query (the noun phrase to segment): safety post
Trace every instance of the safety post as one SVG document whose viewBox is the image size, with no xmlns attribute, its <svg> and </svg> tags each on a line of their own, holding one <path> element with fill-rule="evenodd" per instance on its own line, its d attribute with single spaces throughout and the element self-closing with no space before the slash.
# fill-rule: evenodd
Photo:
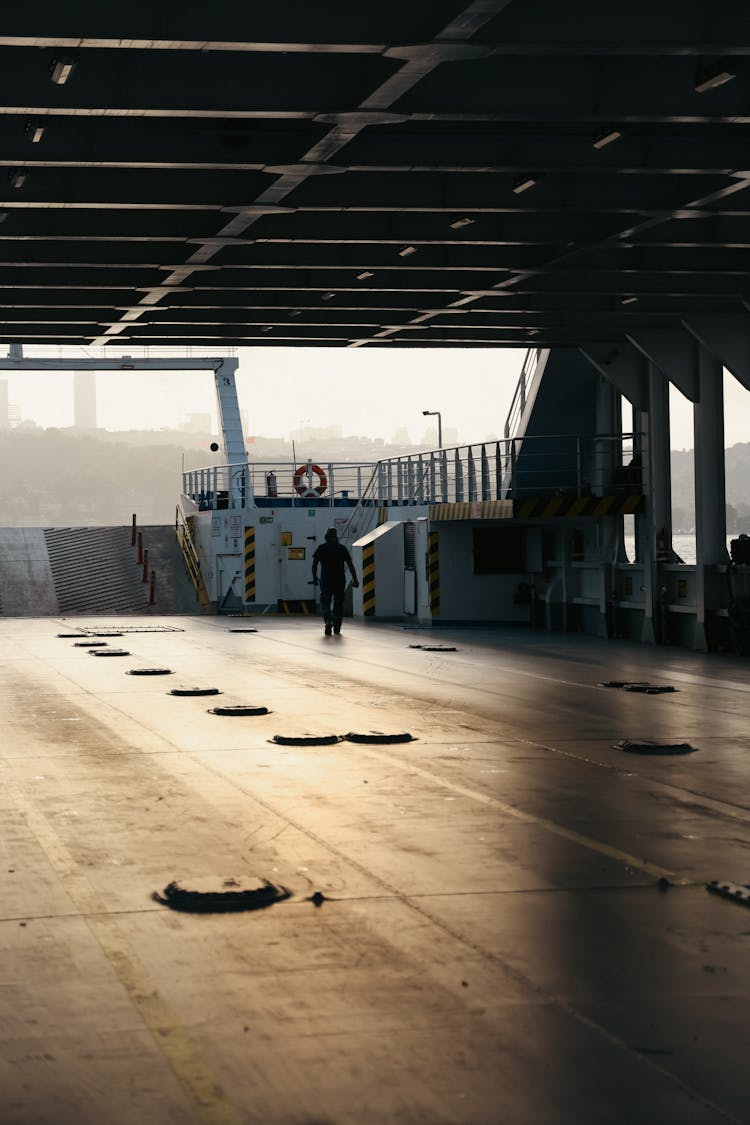
<svg viewBox="0 0 750 1125">
<path fill-rule="evenodd" d="M 137 537 L 137 544 L 138 552 L 137 561 L 138 565 L 141 565 L 143 561 L 143 543 L 142 532 L 138 530 Z"/>
<path fill-rule="evenodd" d="M 145 583 L 148 581 L 148 549 L 146 548 L 143 552 L 143 565 L 142 582 Z"/>
<path fill-rule="evenodd" d="M 148 605 L 155 605 L 155 571 L 153 568 L 151 571 L 150 580 L 149 596 Z"/>
<path fill-rule="evenodd" d="M 132 516 L 131 546 L 134 546 L 136 542 L 136 516 L 135 512 Z"/>
</svg>

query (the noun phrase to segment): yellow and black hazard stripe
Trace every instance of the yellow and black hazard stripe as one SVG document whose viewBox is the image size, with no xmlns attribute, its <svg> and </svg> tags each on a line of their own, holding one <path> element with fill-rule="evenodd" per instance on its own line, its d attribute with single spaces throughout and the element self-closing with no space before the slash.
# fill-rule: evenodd
<svg viewBox="0 0 750 1125">
<path fill-rule="evenodd" d="M 378 511 L 378 516 L 377 521 L 378 527 L 384 523 L 388 521 L 388 511 L 387 507 L 381 507 Z"/>
<path fill-rule="evenodd" d="M 362 590 L 363 616 L 374 616 L 375 612 L 375 543 L 370 543 L 362 548 Z"/>
<path fill-rule="evenodd" d="M 511 500 L 498 500 L 449 502 L 429 505 L 429 517 L 431 521 L 444 521 L 513 518 L 513 505 Z"/>
<path fill-rule="evenodd" d="M 315 604 L 314 600 L 308 599 L 298 599 L 294 600 L 279 600 L 277 604 L 279 612 L 288 616 L 300 614 L 303 615 L 312 615 L 315 611 Z"/>
<path fill-rule="evenodd" d="M 430 611 L 433 616 L 440 614 L 439 551 L 439 534 L 433 531 L 429 533 L 427 567 L 428 575 Z"/>
<path fill-rule="evenodd" d="M 590 496 L 586 497 L 570 496 L 546 497 L 525 499 L 514 503 L 514 516 L 520 519 L 535 518 L 584 517 L 596 517 L 635 514 L 644 510 L 645 498 L 641 493 L 625 496 L 610 495 L 601 497 Z"/>
<path fill-rule="evenodd" d="M 256 600 L 256 568 L 255 545 L 255 527 L 245 527 L 244 554 L 244 602 L 253 604 Z"/>
</svg>

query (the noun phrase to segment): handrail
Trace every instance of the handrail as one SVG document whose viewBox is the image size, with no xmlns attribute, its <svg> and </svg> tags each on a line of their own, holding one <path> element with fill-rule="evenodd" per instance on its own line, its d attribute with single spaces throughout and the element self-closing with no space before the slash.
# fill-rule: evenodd
<svg viewBox="0 0 750 1125">
<path fill-rule="evenodd" d="M 529 348 L 526 353 L 504 425 L 504 436 L 506 440 L 515 437 L 526 406 L 528 386 L 536 370 L 542 349 L 536 348 Z"/>
<path fill-rule="evenodd" d="M 315 473 L 317 466 L 309 458 L 306 462 L 246 462 L 228 465 L 216 465 L 184 471 L 182 475 L 182 493 L 196 502 L 201 510 L 220 508 L 241 510 L 278 499 L 295 504 L 308 504 L 309 497 L 301 495 L 297 474 L 300 468 L 307 473 L 307 485 L 311 491 L 320 487 L 319 497 L 323 505 L 333 507 L 361 494 L 363 473 L 372 474 L 376 462 L 319 462 L 325 481 Z"/>
<path fill-rule="evenodd" d="M 185 518 L 177 506 L 175 518 L 175 532 L 189 576 L 195 589 L 197 598 L 202 606 L 208 606 L 210 601 L 202 575 L 199 558 L 193 540 L 190 524 L 191 517 Z"/>
<path fill-rule="evenodd" d="M 347 522 L 341 531 L 340 537 L 342 540 L 352 538 L 356 530 L 355 518 L 362 513 L 366 501 L 374 491 L 374 485 L 379 473 L 380 467 L 383 462 L 379 461 L 374 464 L 372 473 L 369 480 Z M 353 530 L 352 528 L 353 523 L 355 525 Z"/>
</svg>

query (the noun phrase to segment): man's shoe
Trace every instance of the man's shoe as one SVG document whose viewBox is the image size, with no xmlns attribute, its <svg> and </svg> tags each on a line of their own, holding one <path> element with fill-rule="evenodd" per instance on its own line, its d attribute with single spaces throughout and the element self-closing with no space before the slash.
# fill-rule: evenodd
<svg viewBox="0 0 750 1125">
<path fill-rule="evenodd" d="M 341 627 L 335 627 L 333 631 L 335 635 L 340 635 L 341 631 Z"/>
<path fill-rule="evenodd" d="M 330 636 L 332 631 L 332 629 L 330 625 L 326 624 L 325 627 L 325 634 L 326 636 Z"/>
</svg>

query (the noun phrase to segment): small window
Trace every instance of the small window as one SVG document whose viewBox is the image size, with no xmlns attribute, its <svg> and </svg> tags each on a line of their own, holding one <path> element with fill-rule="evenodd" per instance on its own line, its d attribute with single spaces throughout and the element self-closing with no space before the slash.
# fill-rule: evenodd
<svg viewBox="0 0 750 1125">
<path fill-rule="evenodd" d="M 473 546 L 474 574 L 515 574 L 526 573 L 525 530 L 519 527 L 490 527 L 473 529 Z"/>
</svg>

